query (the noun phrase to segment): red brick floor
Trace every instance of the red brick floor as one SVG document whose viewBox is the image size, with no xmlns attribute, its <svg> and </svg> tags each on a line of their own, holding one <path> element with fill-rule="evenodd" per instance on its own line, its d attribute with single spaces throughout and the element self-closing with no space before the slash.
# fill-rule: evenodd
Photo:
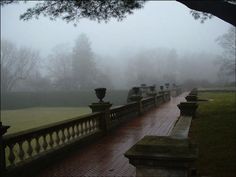
<svg viewBox="0 0 236 177">
<path fill-rule="evenodd" d="M 91 144 L 69 155 L 64 159 L 41 171 L 37 177 L 109 177 L 135 176 L 135 168 L 129 164 L 128 159 L 124 157 L 124 153 L 139 140 L 146 135 L 168 135 L 174 123 L 179 115 L 179 111 L 177 105 L 180 101 L 184 101 L 184 96 L 186 96 L 186 92 L 178 97 L 170 99 L 171 101 L 162 105 L 156 109 L 149 112 L 142 116 L 134 118 L 128 122 L 119 127 L 108 135 L 105 136 Z"/>
</svg>

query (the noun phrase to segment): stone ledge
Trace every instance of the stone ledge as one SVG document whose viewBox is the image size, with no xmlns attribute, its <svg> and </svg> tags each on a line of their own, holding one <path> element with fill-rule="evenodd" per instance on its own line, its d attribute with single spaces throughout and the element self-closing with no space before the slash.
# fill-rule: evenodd
<svg viewBox="0 0 236 177">
<path fill-rule="evenodd" d="M 191 125 L 192 117 L 190 116 L 180 116 L 179 119 L 174 127 L 171 132 L 170 136 L 177 138 L 187 138 L 188 136 L 189 130 Z"/>
<path fill-rule="evenodd" d="M 125 153 L 125 156 L 129 158 L 131 164 L 135 166 L 149 166 L 164 167 L 168 167 L 168 166 L 172 168 L 177 167 L 182 167 L 186 168 L 187 167 L 197 158 L 197 154 L 198 154 L 196 145 L 192 144 L 187 138 L 185 139 L 178 139 L 173 137 L 159 136 L 146 136 L 137 143 L 130 149 Z"/>
</svg>

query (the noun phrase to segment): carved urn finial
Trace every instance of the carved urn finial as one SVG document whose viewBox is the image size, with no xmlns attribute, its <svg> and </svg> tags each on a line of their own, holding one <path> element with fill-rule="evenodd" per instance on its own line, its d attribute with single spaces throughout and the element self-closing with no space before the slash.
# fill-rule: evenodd
<svg viewBox="0 0 236 177">
<path fill-rule="evenodd" d="M 169 87 L 169 83 L 165 83 L 166 89 L 170 88 Z"/>
<path fill-rule="evenodd" d="M 103 102 L 103 98 L 105 97 L 106 92 L 106 88 L 96 88 L 95 91 L 97 97 L 100 101 L 99 100 L 100 103 Z"/>
<path fill-rule="evenodd" d="M 165 86 L 160 86 L 160 90 L 163 91 L 164 87 Z"/>
<path fill-rule="evenodd" d="M 155 85 L 153 85 L 149 87 L 151 92 L 154 92 L 155 90 Z"/>
<path fill-rule="evenodd" d="M 140 90 L 140 88 L 138 87 L 133 87 L 134 93 L 135 95 L 139 95 L 138 94 Z"/>
</svg>

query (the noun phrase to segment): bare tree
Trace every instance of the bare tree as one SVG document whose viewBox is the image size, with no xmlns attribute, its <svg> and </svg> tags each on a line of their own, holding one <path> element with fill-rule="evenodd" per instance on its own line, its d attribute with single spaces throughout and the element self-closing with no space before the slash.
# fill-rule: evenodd
<svg viewBox="0 0 236 177">
<path fill-rule="evenodd" d="M 230 27 L 232 28 L 229 28 L 228 32 L 217 38 L 216 41 L 223 49 L 224 50 L 222 56 L 221 56 L 219 61 L 220 67 L 218 75 L 220 78 L 220 79 L 225 81 L 226 82 L 231 76 L 235 77 L 236 69 L 236 46 L 235 42 L 236 38 L 235 33 L 235 27 Z"/>
<path fill-rule="evenodd" d="M 67 91 L 76 89 L 75 88 L 75 84 L 73 80 L 72 63 L 72 55 L 67 45 L 66 44 L 62 44 L 57 46 L 52 50 L 51 56 L 50 54 L 49 59 L 50 63 L 48 67 L 47 66 L 49 73 L 49 77 L 51 78 L 55 88 L 59 90 Z"/>
<path fill-rule="evenodd" d="M 25 80 L 29 75 L 31 71 L 35 68 L 36 64 L 39 60 L 39 53 L 31 49 L 27 48 L 20 48 L 18 49 L 14 44 L 9 41 L 5 40 L 1 40 L 1 90 L 4 92 L 11 92 L 19 80 Z"/>
</svg>

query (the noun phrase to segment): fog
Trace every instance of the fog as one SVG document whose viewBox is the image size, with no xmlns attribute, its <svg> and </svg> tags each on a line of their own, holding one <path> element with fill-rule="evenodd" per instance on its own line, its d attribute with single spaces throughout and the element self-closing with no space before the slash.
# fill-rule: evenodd
<svg viewBox="0 0 236 177">
<path fill-rule="evenodd" d="M 123 21 L 119 22 L 114 18 L 107 23 L 103 22 L 100 23 L 86 19 L 81 19 L 76 27 L 71 23 L 67 23 L 59 19 L 52 21 L 47 17 L 43 17 L 26 21 L 19 20 L 19 15 L 23 13 L 28 7 L 34 5 L 35 2 L 15 4 L 1 7 L 1 39 L 8 41 L 15 45 L 15 48 L 29 48 L 39 55 L 35 66 L 29 73 L 25 73 L 26 77 L 16 83 L 12 90 L 27 90 L 34 91 L 39 89 L 39 86 L 42 90 L 53 89 L 65 90 L 82 89 L 89 89 L 99 87 L 106 87 L 112 89 L 128 89 L 134 86 L 144 83 L 149 85 L 154 84 L 160 85 L 166 82 L 181 84 L 195 80 L 202 86 L 208 86 L 204 84 L 220 82 L 218 74 L 220 66 L 216 64 L 224 50 L 217 44 L 216 39 L 226 33 L 232 26 L 216 17 L 205 21 L 203 24 L 193 18 L 190 13 L 190 9 L 180 3 L 172 1 L 166 1 L 156 2 L 154 1 L 146 3 L 142 9 L 134 11 L 134 14 L 128 16 Z M 85 36 L 90 53 L 83 58 L 88 57 L 89 62 L 81 66 L 80 71 L 75 72 L 74 58 L 82 54 L 78 52 L 81 42 L 81 36 Z M 87 75 L 78 80 L 80 86 L 75 86 L 75 73 L 78 78 L 82 75 Z M 37 84 L 32 81 L 41 80 Z M 89 64 L 88 68 L 84 67 Z"/>
</svg>

